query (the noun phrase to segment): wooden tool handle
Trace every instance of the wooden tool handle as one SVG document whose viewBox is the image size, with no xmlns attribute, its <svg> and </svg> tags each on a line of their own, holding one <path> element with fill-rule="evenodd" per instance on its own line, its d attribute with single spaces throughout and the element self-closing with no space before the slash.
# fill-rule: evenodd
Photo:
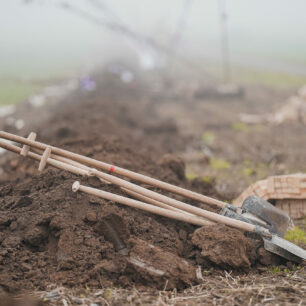
<svg viewBox="0 0 306 306">
<path fill-rule="evenodd" d="M 168 197 L 150 190 L 109 174 L 104 173 L 95 169 L 91 169 L 88 174 L 100 177 L 112 183 L 121 187 L 126 188 L 144 196 L 151 198 L 157 201 L 160 201 L 171 206 L 190 213 L 207 219 L 214 222 L 226 224 L 226 225 L 237 228 L 241 230 L 252 232 L 254 231 L 255 227 L 254 225 L 244 222 L 227 217 L 202 209 Z"/>
<path fill-rule="evenodd" d="M 226 225 L 246 231 L 254 232 L 256 228 L 254 225 L 237 220 L 222 216 L 212 212 L 207 211 L 197 207 L 192 206 L 183 202 L 176 200 L 146 189 L 124 180 L 108 174 L 92 169 L 89 171 L 67 164 L 63 162 L 48 158 L 47 163 L 56 167 L 62 169 L 69 171 L 76 174 L 85 175 L 93 174 L 117 185 L 128 189 L 147 197 L 152 198 L 157 201 L 160 201 L 169 205 L 196 215 L 202 217 L 206 218 L 214 222 L 226 224 Z M 4 142 L 0 140 L 0 146 L 6 149 L 14 152 L 20 154 L 21 148 L 15 146 Z M 41 156 L 37 154 L 29 151 L 27 156 L 40 161 Z M 206 224 L 208 222 L 204 220 Z"/>
<path fill-rule="evenodd" d="M 151 185 L 183 196 L 206 204 L 215 205 L 221 208 L 226 207 L 227 203 L 218 200 L 171 184 L 131 171 L 123 168 L 111 165 L 107 163 L 103 162 L 84 156 L 74 153 L 52 146 L 51 145 L 52 152 L 59 155 L 69 158 L 76 161 L 108 172 L 113 173 L 127 177 L 131 179 Z M 0 131 L 0 137 L 17 142 L 28 145 L 32 147 L 40 149 L 45 150 L 48 145 L 22 137 L 2 131 Z"/>
<path fill-rule="evenodd" d="M 211 223 L 195 216 L 189 215 L 179 212 L 170 210 L 152 205 L 136 200 L 114 194 L 90 187 L 84 186 L 79 183 L 80 182 L 75 182 L 72 187 L 72 190 L 75 192 L 79 190 L 85 193 L 92 195 L 97 196 L 101 198 L 116 202 L 124 205 L 138 209 L 169 218 L 200 226 L 206 225 Z"/>
<path fill-rule="evenodd" d="M 154 200 L 162 202 L 169 205 L 207 219 L 214 222 L 226 224 L 226 225 L 246 231 L 252 232 L 256 229 L 254 225 L 230 218 L 208 211 L 202 209 L 171 198 L 162 195 L 146 189 L 111 175 L 92 169 L 92 174 L 93 174 L 121 187 L 127 188 L 140 194 L 154 199 Z M 4 132 L 0 132 L 0 137 L 4 138 L 8 137 L 13 138 L 9 140 L 11 140 L 32 146 L 41 149 L 45 149 L 47 145 L 36 142 L 31 141 L 25 138 Z M 71 158 L 79 162 L 88 162 L 88 160 L 93 161 L 91 159 L 71 152 L 56 148 L 51 146 L 52 152 Z M 82 170 L 75 167 L 69 166 L 71 167 L 81 171 Z M 97 163 L 104 163 L 93 160 Z"/>
<path fill-rule="evenodd" d="M 79 175 L 85 176 L 89 176 L 89 172 L 91 168 L 82 164 L 72 160 L 55 154 L 51 154 L 47 159 L 45 159 L 44 165 L 49 164 L 59 169 L 65 170 Z M 187 214 L 191 214 L 179 209 L 178 209 L 166 204 L 152 199 L 141 195 L 129 189 L 121 187 L 124 191 L 128 193 L 134 197 L 140 199 L 140 200 L 163 208 L 172 210 Z M 0 147 L 18 154 L 23 151 L 22 149 L 14 145 L 1 141 L 0 142 Z M 39 155 L 28 151 L 27 156 L 31 158 L 41 162 L 43 158 L 43 155 Z M 42 150 L 38 149 L 34 149 L 34 151 L 43 154 Z M 98 178 L 104 182 L 111 183 L 106 180 L 101 178 Z M 210 223 L 208 220 L 206 224 Z"/>
</svg>

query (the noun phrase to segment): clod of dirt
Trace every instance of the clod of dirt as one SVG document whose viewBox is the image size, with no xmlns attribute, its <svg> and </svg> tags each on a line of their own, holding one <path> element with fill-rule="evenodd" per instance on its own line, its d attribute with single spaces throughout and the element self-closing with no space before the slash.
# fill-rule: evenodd
<svg viewBox="0 0 306 306">
<path fill-rule="evenodd" d="M 184 180 L 185 178 L 185 164 L 183 160 L 179 157 L 173 154 L 165 154 L 158 162 L 158 164 L 162 166 L 162 167 L 169 168 L 172 172 L 176 174 L 177 178 L 180 180 Z"/>
<path fill-rule="evenodd" d="M 32 246 L 36 247 L 40 245 L 48 236 L 48 234 L 47 230 L 43 227 L 37 226 L 38 227 L 31 228 L 25 233 L 24 238 L 24 242 L 31 245 Z"/>
<path fill-rule="evenodd" d="M 272 266 L 279 265 L 284 262 L 284 261 L 285 260 L 280 257 L 267 251 L 263 248 L 259 248 L 257 252 L 258 254 L 258 261 L 262 264 L 266 266 Z"/>
<path fill-rule="evenodd" d="M 210 225 L 208 226 L 204 226 L 194 232 L 192 239 L 193 244 L 201 249 L 201 255 L 206 259 L 207 259 L 221 267 L 225 268 L 248 269 L 251 265 L 247 252 L 247 247 L 249 243 L 248 238 L 246 238 L 240 230 L 230 228 L 224 225 Z"/>
<path fill-rule="evenodd" d="M 176 288 L 181 289 L 191 284 L 195 284 L 198 280 L 197 280 L 195 267 L 188 261 L 172 253 L 167 252 L 160 248 L 139 239 L 130 239 L 130 244 L 132 244 L 129 254 L 128 263 L 129 263 L 127 269 L 131 271 L 133 280 L 144 284 L 153 282 L 158 289 L 172 289 Z"/>
</svg>

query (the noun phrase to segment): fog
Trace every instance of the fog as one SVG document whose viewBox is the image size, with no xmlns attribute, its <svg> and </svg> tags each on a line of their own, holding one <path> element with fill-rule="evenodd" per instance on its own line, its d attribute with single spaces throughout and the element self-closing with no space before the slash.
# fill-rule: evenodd
<svg viewBox="0 0 306 306">
<path fill-rule="evenodd" d="M 20 0 L 1 1 L 0 19 L 0 76 L 19 77 L 40 77 L 63 76 L 91 69 L 111 58 L 128 57 L 137 57 L 144 48 L 143 44 L 130 39 L 119 33 L 98 25 L 58 6 L 59 1 L 34 1 L 27 3 Z M 230 58 L 234 64 L 255 68 L 284 71 L 306 75 L 306 17 L 306 0 L 248 0 L 226 0 L 230 49 Z M 115 0 L 101 1 L 111 9 L 106 14 L 94 4 L 99 1 L 81 0 L 69 0 L 71 4 L 106 20 L 115 18 L 136 32 L 152 38 L 161 45 L 168 46 L 171 42 L 184 6 L 185 0 Z M 190 10 L 186 15 L 185 26 L 176 51 L 194 61 L 199 61 L 204 65 L 209 61 L 219 65 L 221 56 L 220 49 L 220 25 L 219 0 L 195 0 L 190 2 Z"/>
</svg>

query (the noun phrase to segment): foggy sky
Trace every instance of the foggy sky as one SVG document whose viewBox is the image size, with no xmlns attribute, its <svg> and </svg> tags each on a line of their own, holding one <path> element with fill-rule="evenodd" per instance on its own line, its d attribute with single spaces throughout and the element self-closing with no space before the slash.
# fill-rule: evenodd
<svg viewBox="0 0 306 306">
<path fill-rule="evenodd" d="M 80 70 L 94 67 L 97 63 L 114 56 L 118 57 L 122 54 L 134 54 L 135 44 L 130 42 L 119 35 L 89 22 L 58 8 L 55 0 L 41 1 L 32 4 L 24 5 L 21 0 L 0 0 L 1 5 L 0 14 L 0 76 L 7 75 L 16 76 L 25 75 L 39 75 L 44 76 L 66 74 Z M 265 67 L 281 67 L 293 71 L 306 73 L 306 1 L 302 0 L 227 0 L 228 19 L 231 57 L 234 62 L 252 66 Z M 108 0 L 104 2 L 110 6 L 117 17 L 132 29 L 149 36 L 153 37 L 162 44 L 167 43 L 172 36 L 183 6 L 183 0 Z M 218 6 L 219 0 L 194 0 L 187 22 L 183 38 L 180 47 L 180 51 L 190 57 L 195 57 L 199 59 L 212 59 L 218 61 L 220 57 L 220 24 Z M 102 16 L 102 12 L 90 5 L 88 0 L 70 0 L 70 2 L 92 13 L 96 16 Z"/>
</svg>

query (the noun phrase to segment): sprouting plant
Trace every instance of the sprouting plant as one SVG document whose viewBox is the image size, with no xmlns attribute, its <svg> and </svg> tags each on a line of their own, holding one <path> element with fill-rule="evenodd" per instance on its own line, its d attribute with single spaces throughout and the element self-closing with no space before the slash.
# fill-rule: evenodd
<svg viewBox="0 0 306 306">
<path fill-rule="evenodd" d="M 286 239 L 297 244 L 306 244 L 306 232 L 302 229 L 297 226 L 295 226 L 293 230 L 288 230 L 285 236 L 285 240 Z"/>
</svg>

